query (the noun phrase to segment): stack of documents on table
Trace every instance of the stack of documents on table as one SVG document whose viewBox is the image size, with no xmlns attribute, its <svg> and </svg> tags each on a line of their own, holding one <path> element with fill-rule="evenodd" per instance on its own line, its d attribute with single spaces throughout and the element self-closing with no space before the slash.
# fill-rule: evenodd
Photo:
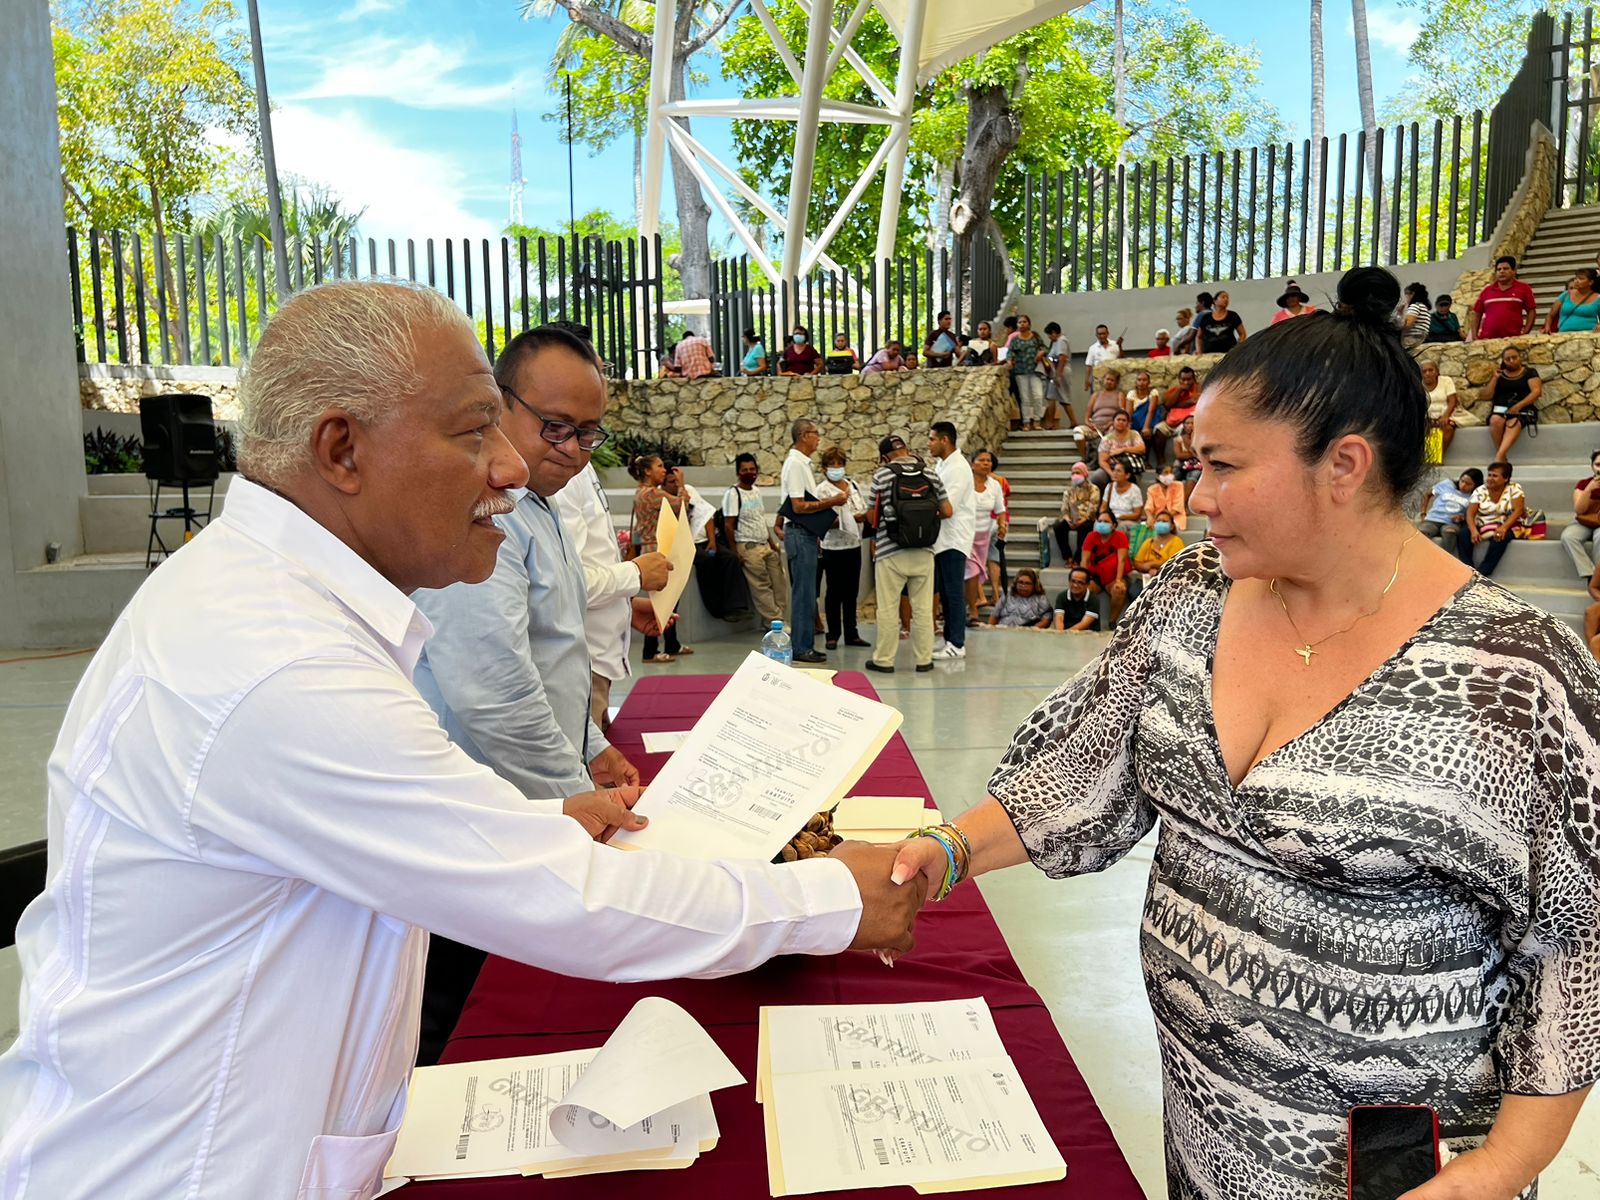
<svg viewBox="0 0 1600 1200">
<path fill-rule="evenodd" d="M 842 800 L 834 811 L 833 830 L 844 839 L 880 843 L 902 840 L 919 828 L 938 825 L 944 820 L 936 808 L 926 807 L 922 797 L 851 796 Z"/>
<path fill-rule="evenodd" d="M 651 820 L 645 830 L 617 832 L 610 844 L 619 848 L 662 850 L 694 858 L 772 861 L 814 814 L 832 807 L 860 779 L 902 723 L 902 714 L 889 706 L 817 680 L 793 668 L 752 652 L 656 775 L 633 809 Z"/>
<path fill-rule="evenodd" d="M 908 1184 L 923 1195 L 1064 1179 L 1067 1169 L 1001 1042 L 984 999 L 901 1004 L 763 1007 L 759 1030 L 757 1095 L 764 1107 L 770 1188 L 772 1196 Z"/>
<path fill-rule="evenodd" d="M 719 1134 L 709 1092 L 745 1081 L 705 1031 L 684 1009 L 660 997 L 640 1000 L 603 1046 L 584 1050 L 420 1068 L 413 1073 L 405 1117 L 384 1179 L 428 1179 L 510 1175 L 542 1175 L 551 1178 L 619 1171 L 685 1168 L 716 1145 Z"/>
</svg>

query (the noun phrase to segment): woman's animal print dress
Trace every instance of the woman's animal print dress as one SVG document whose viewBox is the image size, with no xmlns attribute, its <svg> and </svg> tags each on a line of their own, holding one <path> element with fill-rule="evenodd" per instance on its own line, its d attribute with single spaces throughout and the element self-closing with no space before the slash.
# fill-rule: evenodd
<svg viewBox="0 0 1600 1200">
<path fill-rule="evenodd" d="M 1438 1110 L 1442 1135 L 1461 1150 L 1484 1136 L 1503 1093 L 1560 1094 L 1595 1082 L 1600 1063 L 1600 671 L 1571 629 L 1476 575 L 1412 639 L 1316 725 L 1254 766 L 1237 790 L 1231 786 L 1212 723 L 1211 666 L 1227 584 L 1214 548 L 1205 543 L 1175 558 L 1131 608 L 1103 654 L 1039 706 L 1018 729 L 989 786 L 1013 819 L 1034 864 L 1056 878 L 1104 869 L 1161 822 L 1141 929 L 1142 961 L 1163 1057 L 1167 1160 L 1171 1200 L 1344 1200 L 1347 1110 L 1362 1103 L 1428 1104 Z"/>
</svg>

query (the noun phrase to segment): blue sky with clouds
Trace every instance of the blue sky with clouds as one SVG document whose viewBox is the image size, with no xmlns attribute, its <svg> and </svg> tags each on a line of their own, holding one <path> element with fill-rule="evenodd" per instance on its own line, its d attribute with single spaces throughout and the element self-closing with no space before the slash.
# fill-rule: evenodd
<svg viewBox="0 0 1600 1200">
<path fill-rule="evenodd" d="M 529 224 L 564 224 L 568 201 L 567 150 L 546 114 L 559 113 L 561 100 L 546 89 L 546 66 L 565 18 L 522 20 L 515 0 L 263 0 L 260 5 L 280 171 L 328 186 L 354 206 L 366 208 L 362 232 L 380 238 L 494 236 L 505 224 L 508 200 L 510 113 L 515 100 L 523 139 L 524 207 Z M 1275 4 L 1194 5 L 1193 10 L 1229 40 L 1258 44 L 1265 92 L 1300 137 L 1309 129 L 1309 59 L 1306 0 Z M 1327 120 L 1330 135 L 1359 126 L 1349 8 L 1335 0 L 1325 5 Z M 576 148 L 575 192 L 578 212 L 600 206 L 626 216 L 632 209 L 632 148 L 625 140 L 597 157 Z M 1379 107 L 1406 76 L 1405 54 L 1418 29 L 1414 11 L 1379 1 L 1368 5 Z M 703 119 L 695 132 L 727 161 L 733 161 L 725 121 Z M 1109 0 L 1096 0 L 1087 13 L 1109 12 Z"/>
</svg>

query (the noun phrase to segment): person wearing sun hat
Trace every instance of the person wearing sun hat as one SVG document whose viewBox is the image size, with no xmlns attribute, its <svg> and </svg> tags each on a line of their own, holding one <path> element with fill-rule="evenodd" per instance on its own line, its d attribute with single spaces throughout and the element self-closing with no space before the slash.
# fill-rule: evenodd
<svg viewBox="0 0 1600 1200">
<path fill-rule="evenodd" d="M 1293 279 L 1287 281 L 1285 291 L 1276 302 L 1279 310 L 1272 318 L 1271 324 L 1276 324 L 1282 321 L 1309 314 L 1318 311 L 1310 303 L 1310 298 Z"/>
</svg>

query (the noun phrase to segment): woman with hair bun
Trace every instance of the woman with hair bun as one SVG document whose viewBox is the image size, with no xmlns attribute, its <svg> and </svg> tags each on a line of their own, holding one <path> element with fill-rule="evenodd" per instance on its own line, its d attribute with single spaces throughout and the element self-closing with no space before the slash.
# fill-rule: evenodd
<svg viewBox="0 0 1600 1200">
<path fill-rule="evenodd" d="M 680 519 L 686 515 L 687 508 L 682 489 L 681 469 L 668 470 L 659 454 L 642 454 L 634 457 L 628 465 L 628 472 L 639 484 L 634 498 L 631 525 L 631 553 L 644 554 L 658 551 L 658 530 L 661 507 L 666 503 Z M 644 639 L 643 662 L 656 665 L 674 662 L 679 654 L 692 654 L 693 650 L 680 644 L 675 622 L 676 610 L 673 624 L 668 624 L 661 639 L 649 634 Z"/>
<path fill-rule="evenodd" d="M 894 874 L 953 880 L 1028 860 L 1054 878 L 1104 869 L 1160 824 L 1141 932 L 1142 962 L 1162 1050 L 1169 1194 L 1187 1200 L 1342 1200 L 1347 1194 L 1347 1115 L 1356 1105 L 1429 1105 L 1455 1155 L 1435 1179 L 1404 1193 L 1403 1200 L 1531 1196 L 1537 1174 L 1558 1152 L 1600 1067 L 1600 669 L 1570 627 L 1474 572 L 1412 528 L 1404 505 L 1421 481 L 1428 400 L 1392 317 L 1402 290 L 1385 270 L 1359 267 L 1342 278 L 1335 310 L 1277 324 L 1233 349 L 1210 374 L 1197 408 L 1195 442 L 1204 470 L 1190 507 L 1208 520 L 1212 539 L 1182 552 L 1151 579 L 1098 658 L 1041 704 L 1019 728 L 977 806 L 935 835 L 905 841 Z"/>
</svg>

